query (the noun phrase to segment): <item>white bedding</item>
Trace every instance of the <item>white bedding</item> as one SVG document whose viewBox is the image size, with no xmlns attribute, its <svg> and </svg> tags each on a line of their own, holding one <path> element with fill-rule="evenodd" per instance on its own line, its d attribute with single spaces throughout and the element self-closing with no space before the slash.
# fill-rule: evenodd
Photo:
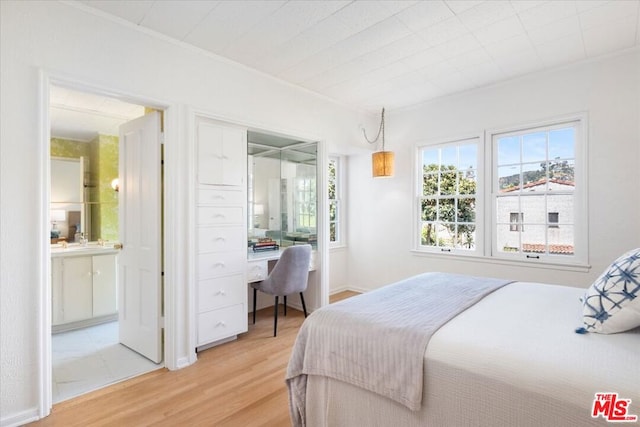
<svg viewBox="0 0 640 427">
<path fill-rule="evenodd" d="M 411 411 L 397 403 L 373 393 L 338 381 L 316 376 L 308 376 L 306 408 L 308 426 L 572 426 L 608 425 L 604 419 L 591 417 L 594 394 L 600 392 L 617 392 L 621 398 L 632 399 L 629 414 L 640 415 L 640 330 L 611 335 L 577 334 L 573 330 L 580 325 L 581 309 L 578 299 L 585 291 L 581 289 L 533 283 L 516 282 L 496 291 L 450 321 L 433 335 L 425 353 L 424 393 L 421 410 Z"/>
<path fill-rule="evenodd" d="M 440 273 L 424 273 L 400 281 L 372 292 L 328 306 L 313 313 L 299 331 L 289 363 L 286 376 L 290 399 L 292 421 L 295 426 L 304 426 L 304 406 L 307 375 L 320 375 L 349 383 L 374 392 L 402 404 L 412 410 L 420 409 L 423 390 L 424 355 L 430 338 L 442 325 L 495 290 L 506 285 L 509 281 L 490 278 Z"/>
</svg>

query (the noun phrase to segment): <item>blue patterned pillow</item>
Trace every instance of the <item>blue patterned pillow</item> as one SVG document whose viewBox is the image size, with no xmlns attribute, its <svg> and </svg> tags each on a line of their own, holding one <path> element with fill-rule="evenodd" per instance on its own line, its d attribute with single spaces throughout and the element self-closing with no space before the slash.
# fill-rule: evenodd
<svg viewBox="0 0 640 427">
<path fill-rule="evenodd" d="M 621 332 L 640 326 L 640 247 L 626 253 L 613 262 L 597 280 L 588 289 L 583 299 L 583 328 L 579 328 L 576 332 L 594 332 L 606 334 Z"/>
</svg>

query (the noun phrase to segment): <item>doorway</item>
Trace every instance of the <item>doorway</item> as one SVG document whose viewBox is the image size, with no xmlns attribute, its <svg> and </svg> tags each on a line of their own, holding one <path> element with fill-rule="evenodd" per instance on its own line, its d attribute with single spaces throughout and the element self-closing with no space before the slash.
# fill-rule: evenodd
<svg viewBox="0 0 640 427">
<path fill-rule="evenodd" d="M 52 83 L 49 89 L 50 136 L 49 140 L 50 158 L 62 159 L 81 164 L 76 183 L 76 200 L 56 199 L 58 192 L 52 188 L 60 182 L 54 175 L 56 168 L 50 167 L 49 209 L 51 213 L 51 231 L 49 251 L 52 266 L 51 297 L 52 311 L 51 366 L 52 402 L 56 403 L 116 382 L 162 367 L 162 356 L 154 358 L 158 363 L 148 360 L 129 348 L 136 348 L 135 343 L 128 342 L 128 347 L 121 344 L 123 319 L 118 304 L 125 293 L 116 287 L 116 277 L 124 277 L 118 259 L 124 252 L 119 247 L 122 227 L 133 220 L 119 212 L 123 198 L 122 183 L 118 182 L 123 173 L 119 150 L 121 145 L 120 126 L 149 113 L 149 109 L 141 105 Z M 157 178 L 147 178 L 141 169 L 132 175 L 145 177 L 145 181 L 156 181 L 157 187 L 161 188 L 161 162 L 157 161 Z M 157 253 L 161 253 L 162 241 L 161 222 L 161 207 L 159 203 L 156 212 L 158 235 Z M 160 275 L 158 270 L 158 294 L 161 288 Z M 157 322 L 159 326 L 161 313 L 157 313 Z M 158 153 L 162 152 L 158 138 Z"/>
</svg>

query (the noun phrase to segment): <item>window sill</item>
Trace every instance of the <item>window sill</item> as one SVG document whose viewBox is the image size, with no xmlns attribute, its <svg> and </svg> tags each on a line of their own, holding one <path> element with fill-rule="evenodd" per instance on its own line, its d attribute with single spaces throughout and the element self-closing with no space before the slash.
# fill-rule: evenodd
<svg viewBox="0 0 640 427">
<path fill-rule="evenodd" d="M 329 251 L 332 252 L 336 251 L 334 252 L 342 251 L 347 249 L 347 245 L 345 244 L 336 244 L 334 245 L 330 245 L 329 247 Z"/>
<path fill-rule="evenodd" d="M 535 260 L 533 259 L 528 261 L 520 260 L 498 258 L 494 257 L 471 255 L 453 254 L 449 254 L 430 252 L 413 249 L 410 252 L 415 256 L 425 257 L 437 259 L 445 259 L 481 263 L 497 265 L 504 265 L 517 267 L 538 268 L 577 272 L 590 272 L 591 266 L 587 264 L 557 263 L 546 261 Z"/>
</svg>

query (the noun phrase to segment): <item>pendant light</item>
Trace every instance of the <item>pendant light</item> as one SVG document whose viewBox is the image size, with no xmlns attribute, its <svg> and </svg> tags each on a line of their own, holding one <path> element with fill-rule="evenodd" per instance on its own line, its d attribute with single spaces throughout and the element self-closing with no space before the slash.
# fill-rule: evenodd
<svg viewBox="0 0 640 427">
<path fill-rule="evenodd" d="M 382 135 L 382 151 L 374 152 L 372 155 L 372 173 L 373 177 L 391 177 L 394 173 L 394 153 L 390 151 L 385 151 L 385 110 L 383 107 L 381 115 L 381 121 L 378 133 L 372 141 L 368 139 L 364 128 L 362 129 L 364 136 L 368 143 L 373 144 L 377 142 Z"/>
</svg>

